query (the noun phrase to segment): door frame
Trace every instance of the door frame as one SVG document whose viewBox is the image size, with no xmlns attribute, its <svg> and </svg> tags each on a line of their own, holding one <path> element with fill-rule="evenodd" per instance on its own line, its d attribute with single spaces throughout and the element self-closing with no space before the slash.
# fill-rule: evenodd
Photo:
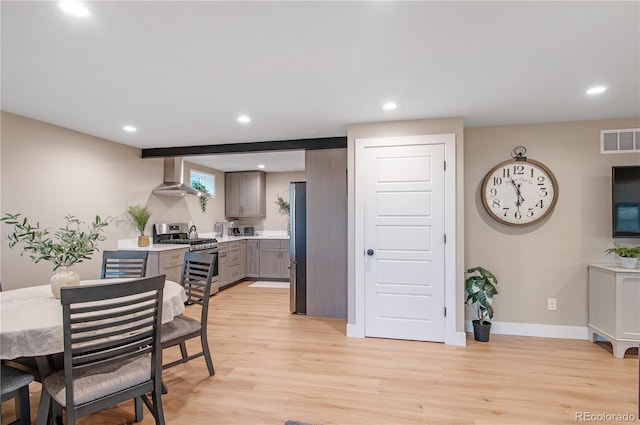
<svg viewBox="0 0 640 425">
<path fill-rule="evenodd" d="M 355 175 L 354 183 L 355 203 L 355 230 L 354 234 L 355 278 L 354 298 L 355 302 L 355 322 L 349 327 L 348 336 L 365 337 L 365 264 L 364 227 L 365 218 L 364 203 L 364 190 L 358 190 L 364 183 L 365 176 L 363 171 L 364 149 L 371 147 L 442 144 L 445 148 L 445 159 L 446 163 L 444 197 L 445 218 L 444 229 L 447 240 L 444 249 L 445 262 L 444 266 L 445 282 L 445 295 L 444 299 L 446 311 L 445 324 L 445 344 L 460 345 L 460 339 L 456 331 L 457 303 L 456 298 L 456 239 L 456 137 L 455 133 L 443 134 L 370 138 L 355 138 Z"/>
</svg>

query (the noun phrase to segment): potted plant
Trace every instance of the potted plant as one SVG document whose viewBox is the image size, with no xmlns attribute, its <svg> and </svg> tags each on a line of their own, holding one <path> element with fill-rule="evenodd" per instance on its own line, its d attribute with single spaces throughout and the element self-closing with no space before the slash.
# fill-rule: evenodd
<svg viewBox="0 0 640 425">
<path fill-rule="evenodd" d="M 151 214 L 150 210 L 145 206 L 134 205 L 128 207 L 127 211 L 133 221 L 136 228 L 140 233 L 138 237 L 138 247 L 146 247 L 150 245 L 149 236 L 145 235 L 144 233 Z"/>
<path fill-rule="evenodd" d="M 631 269 L 636 268 L 637 260 L 640 256 L 640 246 L 633 247 L 629 247 L 620 245 L 614 243 L 614 247 L 608 249 L 603 252 L 606 254 L 617 254 L 620 258 L 622 267 L 624 268 Z"/>
<path fill-rule="evenodd" d="M 40 222 L 32 225 L 27 217 L 20 218 L 21 214 L 7 214 L 0 218 L 0 221 L 13 225 L 13 231 L 7 235 L 10 249 L 19 244 L 23 245 L 22 255 L 27 254 L 36 263 L 45 260 L 53 263 L 55 273 L 51 280 L 52 294 L 59 299 L 61 286 L 79 285 L 79 276 L 73 271 L 72 266 L 77 263 L 90 259 L 93 253 L 98 250 L 97 243 L 106 239 L 103 234 L 104 228 L 109 224 L 110 218 L 104 220 L 97 216 L 93 222 L 89 225 L 87 231 L 80 228 L 84 223 L 74 216 L 68 214 L 64 218 L 66 225 L 53 232 L 49 229 L 40 227 Z"/>
<path fill-rule="evenodd" d="M 206 209 L 208 198 L 210 194 L 208 190 L 205 185 L 199 182 L 194 180 L 193 182 L 192 180 L 191 186 L 195 189 L 203 193 L 204 194 L 199 197 L 201 209 L 203 213 L 206 212 Z"/>
<path fill-rule="evenodd" d="M 472 321 L 474 329 L 474 338 L 478 341 L 487 342 L 489 339 L 491 324 L 488 320 L 493 318 L 493 312 L 492 299 L 494 295 L 498 294 L 498 284 L 497 280 L 493 274 L 487 270 L 481 267 L 476 267 L 466 270 L 465 292 L 467 293 L 466 304 L 472 306 L 478 319 Z"/>
<path fill-rule="evenodd" d="M 286 215 L 287 217 L 287 234 L 290 234 L 290 204 L 289 202 L 284 200 L 282 195 L 277 195 L 277 198 L 275 204 L 278 205 L 279 209 L 279 213 L 282 215 Z"/>
</svg>

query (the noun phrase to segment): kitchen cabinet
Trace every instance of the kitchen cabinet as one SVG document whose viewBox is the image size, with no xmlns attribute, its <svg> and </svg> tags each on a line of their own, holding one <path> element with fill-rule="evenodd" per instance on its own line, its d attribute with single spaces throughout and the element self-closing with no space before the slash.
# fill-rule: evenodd
<svg viewBox="0 0 640 425">
<path fill-rule="evenodd" d="M 596 341 L 596 335 L 608 340 L 612 344 L 613 354 L 616 358 L 623 358 L 627 349 L 636 346 L 640 343 L 640 269 L 625 269 L 618 266 L 591 264 L 588 270 L 588 331 L 590 341 Z"/>
<path fill-rule="evenodd" d="M 226 284 L 230 284 L 239 280 L 242 278 L 241 273 L 241 248 L 240 250 L 241 241 L 234 241 L 228 243 L 228 280 Z"/>
<path fill-rule="evenodd" d="M 247 242 L 246 240 L 242 240 L 241 242 L 240 240 L 240 278 L 243 279 L 247 276 Z"/>
<path fill-rule="evenodd" d="M 246 276 L 252 278 L 257 278 L 260 276 L 259 259 L 259 240 L 247 240 L 246 249 Z"/>
<path fill-rule="evenodd" d="M 219 288 L 223 288 L 224 286 L 228 284 L 229 277 L 228 260 L 228 243 L 218 243 L 218 276 Z"/>
<path fill-rule="evenodd" d="M 229 172 L 225 173 L 225 217 L 266 217 L 266 174 L 262 171 L 247 171 L 245 172 Z"/>
<path fill-rule="evenodd" d="M 146 275 L 148 277 L 165 274 L 167 279 L 179 283 L 181 280 L 181 276 L 184 258 L 185 253 L 188 251 L 188 247 L 174 249 L 161 251 L 149 251 L 148 255 Z"/>
<path fill-rule="evenodd" d="M 267 240 L 259 240 L 259 278 L 268 278 L 289 279 L 289 240 L 269 239 Z"/>
</svg>

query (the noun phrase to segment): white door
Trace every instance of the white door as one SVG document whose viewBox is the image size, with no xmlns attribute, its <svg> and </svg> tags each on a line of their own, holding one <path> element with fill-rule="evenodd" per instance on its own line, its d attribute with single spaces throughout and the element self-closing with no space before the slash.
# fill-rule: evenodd
<svg viewBox="0 0 640 425">
<path fill-rule="evenodd" d="M 365 336 L 428 341 L 445 341 L 445 260 L 444 251 L 445 173 L 444 168 L 445 144 L 368 147 L 364 149 L 364 220 Z"/>
</svg>

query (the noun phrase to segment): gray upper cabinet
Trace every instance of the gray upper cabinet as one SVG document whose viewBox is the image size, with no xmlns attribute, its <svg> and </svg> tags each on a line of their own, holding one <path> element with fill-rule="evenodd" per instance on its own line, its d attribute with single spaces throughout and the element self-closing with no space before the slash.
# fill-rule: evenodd
<svg viewBox="0 0 640 425">
<path fill-rule="evenodd" d="M 229 172 L 225 173 L 225 217 L 262 217 L 266 216 L 266 174 L 262 171 L 247 171 L 245 172 Z"/>
</svg>

